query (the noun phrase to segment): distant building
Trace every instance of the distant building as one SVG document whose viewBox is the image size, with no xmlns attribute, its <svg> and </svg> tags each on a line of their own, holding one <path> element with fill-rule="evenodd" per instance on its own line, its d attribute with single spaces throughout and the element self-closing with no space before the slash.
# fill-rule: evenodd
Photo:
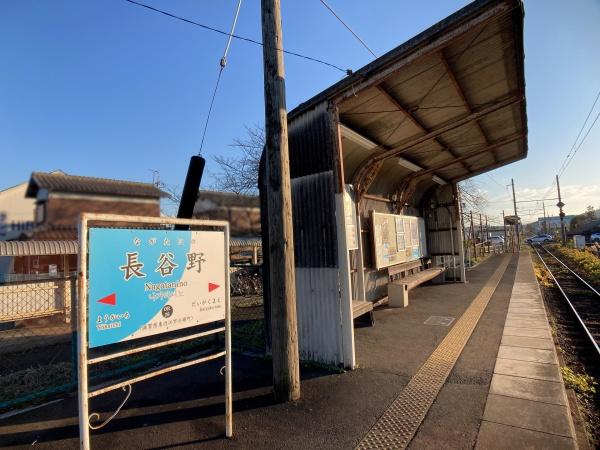
<svg viewBox="0 0 600 450">
<path fill-rule="evenodd" d="M 35 200 L 24 197 L 29 183 L 25 182 L 20 184 L 0 191 L 0 241 L 16 239 L 23 232 L 31 229 L 35 226 L 34 218 Z"/>
<path fill-rule="evenodd" d="M 33 172 L 28 183 L 0 192 L 0 206 L 12 207 L 11 217 L 21 217 L 24 222 L 29 217 L 30 224 L 10 235 L 10 240 L 31 241 L 75 241 L 77 237 L 77 227 L 80 213 L 85 212 L 136 215 L 156 217 L 160 216 L 160 199 L 168 195 L 150 183 L 145 183 L 70 175 L 58 171 L 50 173 Z M 44 256 L 31 257 L 27 256 L 0 257 L 0 274 L 23 274 L 34 276 L 55 273 L 62 273 L 67 265 L 71 270 L 77 266 L 75 253 L 59 257 L 49 253 Z M 21 212 L 19 216 L 14 211 Z"/>
<path fill-rule="evenodd" d="M 80 212 L 124 214 L 159 217 L 160 213 L 160 199 L 168 195 L 150 183 L 146 183 L 71 175 L 60 172 L 47 173 L 33 172 L 24 195 L 34 201 L 34 214 L 35 228 L 22 233 L 21 238 L 28 240 L 61 240 L 76 239 L 76 231 Z"/>
<path fill-rule="evenodd" d="M 247 236 L 259 236 L 261 232 L 260 215 L 260 204 L 258 196 L 243 195 L 227 192 L 223 192 L 204 190 L 200 190 L 198 199 L 195 205 L 193 214 L 196 219 L 225 220 L 230 222 L 230 232 L 232 236 L 240 237 Z"/>
<path fill-rule="evenodd" d="M 559 231 L 561 227 L 561 222 L 559 216 L 552 216 L 548 217 L 539 217 L 536 223 L 534 223 L 534 232 L 539 233 L 547 233 L 552 234 Z M 572 220 L 572 219 L 576 217 L 575 215 L 565 215 L 564 220 L 565 227 L 568 229 Z"/>
</svg>

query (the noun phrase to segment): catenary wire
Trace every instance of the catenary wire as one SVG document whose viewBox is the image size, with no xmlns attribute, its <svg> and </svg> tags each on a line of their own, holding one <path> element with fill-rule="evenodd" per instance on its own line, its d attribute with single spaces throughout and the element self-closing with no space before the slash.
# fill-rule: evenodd
<svg viewBox="0 0 600 450">
<path fill-rule="evenodd" d="M 587 116 L 569 152 L 565 158 L 558 172 L 560 176 L 565 169 L 567 164 L 568 166 L 569 157 L 573 158 L 577 150 L 574 150 L 581 135 L 589 119 L 600 96 L 600 89 Z M 589 134 L 589 128 L 588 131 Z M 587 137 L 587 132 L 586 135 Z"/>
<path fill-rule="evenodd" d="M 580 149 L 585 140 L 596 123 L 598 119 L 600 116 L 600 111 L 599 111 L 594 120 L 590 126 L 582 139 L 577 147 L 573 153 L 571 157 L 562 170 L 559 174 L 559 178 L 562 174 L 567 168 L 579 149 Z"/>
<path fill-rule="evenodd" d="M 341 23 L 363 46 L 373 57 L 377 58 L 377 56 L 371 49 L 358 35 L 358 34 L 353 31 L 350 26 L 346 24 L 342 18 L 323 0 L 319 0 L 334 16 Z"/>
<path fill-rule="evenodd" d="M 150 10 L 162 14 L 171 18 L 185 22 L 189 24 L 194 25 L 207 30 L 224 35 L 229 36 L 228 32 L 176 15 L 168 12 L 134 0 L 124 0 L 127 2 Z M 275 50 L 294 56 L 308 60 L 325 65 L 338 70 L 348 75 L 352 74 L 352 69 L 344 69 L 336 65 L 317 58 L 312 57 L 288 50 L 284 50 L 280 48 L 276 48 Z M 233 34 L 232 33 L 232 38 L 252 43 L 261 46 L 265 46 L 262 42 L 249 38 Z"/>
<path fill-rule="evenodd" d="M 220 60 L 220 66 L 217 78 L 212 95 L 204 127 L 199 150 L 198 155 L 201 155 L 206 134 L 212 111 L 215 99 L 220 82 L 222 74 L 226 66 L 227 62 L 227 57 L 233 35 L 238 19 L 241 6 L 242 0 L 238 0 L 237 6 L 233 21 L 224 52 L 223 56 Z"/>
</svg>

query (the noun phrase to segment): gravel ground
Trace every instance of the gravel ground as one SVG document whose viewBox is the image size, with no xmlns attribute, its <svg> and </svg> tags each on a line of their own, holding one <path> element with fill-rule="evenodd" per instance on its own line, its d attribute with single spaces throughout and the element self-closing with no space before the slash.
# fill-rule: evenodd
<svg viewBox="0 0 600 450">
<path fill-rule="evenodd" d="M 589 345 L 584 345 L 582 340 L 578 338 L 579 331 L 575 324 L 573 316 L 559 290 L 553 285 L 542 285 L 541 287 L 544 300 L 549 316 L 552 330 L 566 365 L 576 373 L 589 375 L 600 381 L 600 369 L 595 358 L 590 358 L 590 350 Z M 596 385 L 596 393 L 587 395 L 575 389 L 576 394 L 581 412 L 586 423 L 586 432 L 593 448 L 600 448 L 600 386 Z"/>
</svg>

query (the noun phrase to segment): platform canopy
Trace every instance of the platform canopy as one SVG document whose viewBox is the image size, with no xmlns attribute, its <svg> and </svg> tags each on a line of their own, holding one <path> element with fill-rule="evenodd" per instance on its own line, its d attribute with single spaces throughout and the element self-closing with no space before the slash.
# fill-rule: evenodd
<svg viewBox="0 0 600 450">
<path fill-rule="evenodd" d="M 70 255 L 78 253 L 78 241 L 0 241 L 0 256 L 15 256 Z"/>
<path fill-rule="evenodd" d="M 523 35 L 524 8 L 520 0 L 480 0 L 472 3 L 371 63 L 290 112 L 291 118 L 326 100 L 336 108 L 339 118 L 344 176 L 345 183 L 353 183 L 359 195 L 368 194 L 389 195 L 403 191 L 412 183 L 424 187 L 457 182 L 524 158 L 527 154 Z"/>
</svg>

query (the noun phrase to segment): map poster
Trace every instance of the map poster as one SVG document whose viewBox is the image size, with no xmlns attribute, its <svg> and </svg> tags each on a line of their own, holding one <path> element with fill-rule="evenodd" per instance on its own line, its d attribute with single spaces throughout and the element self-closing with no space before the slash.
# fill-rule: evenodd
<svg viewBox="0 0 600 450">
<path fill-rule="evenodd" d="M 190 231 L 102 228 L 89 228 L 89 309 L 88 318 L 89 348 L 97 347 L 172 331 L 225 319 L 225 310 L 228 269 L 225 248 L 225 233 L 221 231 Z"/>
</svg>

